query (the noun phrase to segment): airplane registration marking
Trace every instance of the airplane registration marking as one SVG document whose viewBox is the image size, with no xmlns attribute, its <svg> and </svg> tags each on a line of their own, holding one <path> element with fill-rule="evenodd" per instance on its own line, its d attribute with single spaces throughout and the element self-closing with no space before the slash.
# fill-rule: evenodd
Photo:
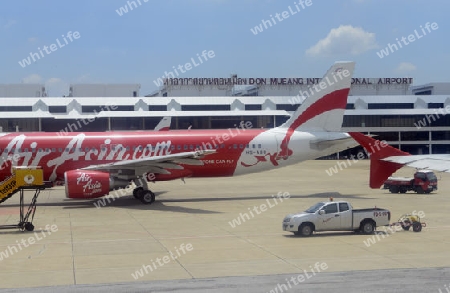
<svg viewBox="0 0 450 293">
<path fill-rule="evenodd" d="M 203 163 L 206 164 L 233 164 L 235 160 L 231 159 L 218 159 L 216 160 L 203 160 Z"/>
</svg>

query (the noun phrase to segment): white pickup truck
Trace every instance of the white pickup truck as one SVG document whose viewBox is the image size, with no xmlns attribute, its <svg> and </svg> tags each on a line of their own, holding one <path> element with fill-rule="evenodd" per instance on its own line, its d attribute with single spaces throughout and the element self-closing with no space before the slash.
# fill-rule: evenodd
<svg viewBox="0 0 450 293">
<path fill-rule="evenodd" d="M 296 235 L 309 236 L 314 232 L 327 231 L 351 231 L 360 232 L 371 235 L 378 226 L 388 226 L 390 220 L 391 214 L 388 210 L 379 208 L 359 209 L 353 209 L 349 202 L 341 201 L 330 201 L 328 202 L 320 202 L 314 205 L 305 211 L 295 214 L 290 214 L 285 217 L 283 221 L 282 227 L 284 231 L 292 232 Z"/>
</svg>

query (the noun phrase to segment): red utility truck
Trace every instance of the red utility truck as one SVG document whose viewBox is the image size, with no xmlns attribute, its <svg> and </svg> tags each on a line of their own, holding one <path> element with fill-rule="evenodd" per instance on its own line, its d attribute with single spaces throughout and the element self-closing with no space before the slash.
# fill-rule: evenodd
<svg viewBox="0 0 450 293">
<path fill-rule="evenodd" d="M 430 170 L 419 170 L 414 173 L 414 178 L 396 177 L 389 177 L 384 183 L 383 189 L 388 189 L 392 193 L 405 193 L 410 190 L 421 194 L 425 193 L 429 193 L 437 189 L 437 178 L 434 172 Z"/>
</svg>

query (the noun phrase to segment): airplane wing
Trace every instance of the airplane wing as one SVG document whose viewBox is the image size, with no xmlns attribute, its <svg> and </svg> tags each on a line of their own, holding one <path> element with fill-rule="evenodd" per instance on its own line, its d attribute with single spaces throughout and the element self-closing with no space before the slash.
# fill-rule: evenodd
<svg viewBox="0 0 450 293">
<path fill-rule="evenodd" d="M 171 117 L 170 116 L 168 117 L 163 117 L 162 119 L 155 128 L 154 130 L 157 131 L 166 131 L 170 130 L 171 121 Z"/>
<path fill-rule="evenodd" d="M 413 155 L 409 156 L 392 156 L 381 159 L 384 161 L 396 163 L 416 168 L 421 169 L 429 169 L 442 172 L 450 172 L 450 155 Z"/>
<path fill-rule="evenodd" d="M 195 151 L 179 153 L 161 156 L 154 156 L 140 159 L 126 160 L 103 164 L 93 165 L 81 169 L 90 170 L 104 171 L 112 173 L 122 171 L 133 170 L 135 174 L 153 173 L 158 174 L 171 174 L 170 170 L 181 170 L 185 168 L 180 164 L 187 165 L 203 165 L 203 161 L 199 160 L 207 155 L 217 152 L 214 150 L 198 150 L 200 151 Z"/>
</svg>

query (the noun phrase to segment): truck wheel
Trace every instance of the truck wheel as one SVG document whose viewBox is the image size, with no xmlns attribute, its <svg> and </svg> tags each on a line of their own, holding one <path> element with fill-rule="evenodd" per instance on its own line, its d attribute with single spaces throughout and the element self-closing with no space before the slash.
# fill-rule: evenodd
<svg viewBox="0 0 450 293">
<path fill-rule="evenodd" d="M 423 194 L 424 192 L 424 191 L 421 186 L 419 186 L 416 188 L 416 192 L 419 194 Z"/>
<path fill-rule="evenodd" d="M 391 186 L 390 188 L 389 186 L 389 191 L 392 193 L 398 193 L 399 192 L 399 188 L 396 186 Z"/>
<path fill-rule="evenodd" d="M 419 222 L 413 222 L 412 227 L 413 225 L 413 231 L 416 232 L 420 232 L 422 229 L 422 224 Z"/>
<path fill-rule="evenodd" d="M 405 188 L 401 188 L 400 191 L 400 193 L 406 193 L 407 191 L 407 189 Z"/>
<path fill-rule="evenodd" d="M 361 229 L 362 233 L 367 234 L 372 234 L 374 232 L 375 228 L 375 226 L 373 222 L 369 221 L 366 221 L 361 224 Z"/>
<path fill-rule="evenodd" d="M 302 223 L 300 227 L 299 228 L 299 234 L 302 236 L 307 237 L 311 235 L 313 231 L 313 228 L 311 224 L 307 223 L 303 224 Z"/>
</svg>

